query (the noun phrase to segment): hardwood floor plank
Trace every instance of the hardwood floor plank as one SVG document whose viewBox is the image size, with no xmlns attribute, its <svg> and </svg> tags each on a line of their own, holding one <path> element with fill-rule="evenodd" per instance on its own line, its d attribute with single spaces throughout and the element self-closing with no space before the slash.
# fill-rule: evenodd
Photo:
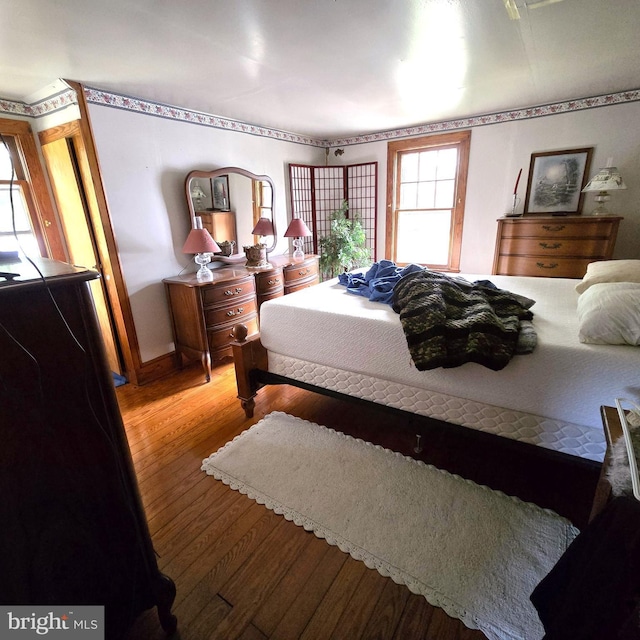
<svg viewBox="0 0 640 640">
<path fill-rule="evenodd" d="M 290 608 L 280 620 L 270 635 L 271 640 L 288 640 L 301 637 L 308 623 L 331 585 L 340 573 L 348 557 L 347 555 L 335 547 L 326 545 L 320 561 L 304 586 L 291 604 Z"/>
<path fill-rule="evenodd" d="M 332 635 L 341 616 L 364 574 L 368 569 L 364 564 L 348 557 L 336 579 L 331 586 L 320 603 L 300 637 L 303 640 L 328 640 Z"/>
<path fill-rule="evenodd" d="M 375 608 L 372 612 L 363 633 L 363 637 L 369 640 L 387 640 L 393 637 L 395 630 L 399 624 L 400 618 L 408 600 L 410 595 L 409 591 L 405 586 L 396 584 L 393 580 L 387 580 L 384 585 L 384 589 L 377 603 Z"/>
<path fill-rule="evenodd" d="M 385 578 L 374 569 L 367 568 L 362 577 L 355 592 L 349 600 L 341 616 L 331 637 L 334 640 L 342 638 L 350 638 L 354 640 L 365 638 L 364 631 L 389 578 Z"/>
<path fill-rule="evenodd" d="M 278 517 L 255 503 L 211 545 L 205 557 L 197 558 L 180 572 L 175 572 L 177 592 L 175 609 L 177 613 L 186 615 L 188 619 L 200 610 L 210 598 L 216 595 L 219 590 L 264 540 L 278 523 Z M 175 560 L 172 564 L 177 565 L 179 560 Z"/>
<path fill-rule="evenodd" d="M 262 632 L 265 636 L 270 637 L 280 622 L 293 607 L 296 599 L 303 590 L 321 561 L 325 557 L 327 549 L 327 543 L 312 534 L 307 536 L 307 544 L 302 550 L 289 570 L 280 581 L 272 593 L 261 606 L 252 620 L 252 624 Z"/>
<path fill-rule="evenodd" d="M 230 640 L 235 640 L 249 623 L 255 612 L 269 596 L 293 563 L 301 551 L 309 542 L 309 533 L 280 517 L 280 522 L 251 557 L 230 578 L 219 590 L 222 597 L 233 605 L 233 609 L 218 627 L 219 636 Z"/>
<path fill-rule="evenodd" d="M 183 560 L 188 560 L 190 556 L 196 558 L 198 554 L 207 552 L 206 545 L 210 543 L 213 536 L 211 523 L 215 522 L 216 531 L 224 530 L 225 522 L 230 522 L 238 516 L 236 515 L 249 508 L 245 500 L 239 500 L 237 496 L 224 485 L 219 489 L 217 483 L 209 487 L 210 491 L 202 495 L 202 499 L 194 503 L 193 509 L 185 509 L 182 514 L 171 521 L 154 535 L 154 547 L 166 563 L 180 553 Z"/>
<path fill-rule="evenodd" d="M 434 610 L 423 597 L 411 594 L 408 599 L 399 621 L 399 623 L 392 638 L 394 640 L 405 640 L 409 639 L 416 640 L 432 640 L 428 633 L 429 626 Z"/>
<path fill-rule="evenodd" d="M 222 640 L 217 630 L 219 625 L 229 613 L 232 609 L 231 605 L 215 594 L 207 601 L 199 612 L 191 619 L 181 626 L 180 633 L 180 640 Z"/>
</svg>

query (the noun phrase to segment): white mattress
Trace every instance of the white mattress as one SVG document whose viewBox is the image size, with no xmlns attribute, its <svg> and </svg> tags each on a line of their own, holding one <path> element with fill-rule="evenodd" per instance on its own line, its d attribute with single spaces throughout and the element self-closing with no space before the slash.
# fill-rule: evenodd
<svg viewBox="0 0 640 640">
<path fill-rule="evenodd" d="M 458 424 L 495 432 L 592 459 L 602 460 L 605 445 L 599 409 L 601 405 L 612 405 L 617 396 L 639 401 L 640 395 L 640 348 L 628 346 L 585 345 L 578 341 L 576 280 L 485 275 L 463 275 L 467 280 L 489 279 L 498 287 L 533 298 L 537 302 L 532 308 L 539 343 L 532 354 L 515 356 L 503 370 L 497 372 L 472 362 L 456 368 L 419 371 L 412 364 L 398 315 L 389 306 L 349 293 L 334 280 L 264 303 L 261 308 L 261 341 L 269 352 L 269 369 L 283 375 L 306 376 L 304 381 L 328 387 L 334 374 L 344 372 L 353 379 L 345 386 L 369 384 L 381 380 L 392 384 L 378 384 L 375 400 L 398 406 L 380 399 L 386 395 L 414 395 L 419 405 L 431 396 L 440 408 L 403 408 Z M 527 436 L 520 433 L 522 419 L 526 424 Z M 452 402 L 457 406 L 452 410 L 442 406 Z M 494 415 L 489 420 L 478 411 Z M 403 404 L 412 405 L 408 398 Z"/>
</svg>

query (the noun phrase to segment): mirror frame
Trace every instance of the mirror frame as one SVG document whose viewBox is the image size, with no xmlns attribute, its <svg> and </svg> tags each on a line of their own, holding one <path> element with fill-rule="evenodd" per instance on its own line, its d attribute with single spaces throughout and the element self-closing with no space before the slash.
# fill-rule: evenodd
<svg viewBox="0 0 640 640">
<path fill-rule="evenodd" d="M 274 229 L 273 241 L 266 249 L 267 254 L 271 253 L 275 248 L 278 240 L 275 216 L 275 187 L 272 179 L 268 176 L 255 174 L 247 170 L 237 167 L 226 167 L 210 171 L 194 170 L 188 173 L 185 180 L 185 193 L 190 215 L 191 228 L 193 228 L 195 214 L 195 210 L 189 187 L 192 179 L 211 179 L 231 173 L 239 174 L 248 178 L 254 181 L 265 181 L 269 183 L 271 187 L 272 201 L 271 205 L 272 217 L 271 221 Z M 230 256 L 219 256 L 214 254 L 211 259 L 215 261 L 227 263 L 239 263 L 247 261 L 244 252 L 240 253 L 241 247 L 238 238 L 238 253 Z M 235 213 L 237 217 L 237 211 Z"/>
</svg>

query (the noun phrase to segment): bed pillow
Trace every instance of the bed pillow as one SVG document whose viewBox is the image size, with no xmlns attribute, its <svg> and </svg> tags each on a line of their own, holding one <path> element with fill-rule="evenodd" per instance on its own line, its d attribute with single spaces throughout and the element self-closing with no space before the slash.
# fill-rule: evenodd
<svg viewBox="0 0 640 640">
<path fill-rule="evenodd" d="M 595 344 L 627 344 L 636 346 L 640 345 L 640 283 L 618 282 L 620 283 L 600 283 L 592 285 L 578 298 L 577 309 L 579 325 L 579 340 L 584 343 Z"/>
<path fill-rule="evenodd" d="M 591 286 L 598 283 L 627 282 L 640 283 L 640 260 L 609 260 L 593 262 L 588 264 L 586 273 L 581 282 L 577 284 L 575 288 L 578 293 L 583 293 Z"/>
</svg>

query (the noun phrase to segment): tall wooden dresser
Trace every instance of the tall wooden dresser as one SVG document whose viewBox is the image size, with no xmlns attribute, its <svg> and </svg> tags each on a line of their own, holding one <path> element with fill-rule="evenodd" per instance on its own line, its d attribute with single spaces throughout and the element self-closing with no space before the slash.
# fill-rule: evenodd
<svg viewBox="0 0 640 640">
<path fill-rule="evenodd" d="M 14 605 L 105 606 L 106 639 L 123 638 L 137 614 L 156 605 L 163 628 L 171 633 L 177 626 L 170 609 L 176 592 L 172 581 L 159 572 L 138 489 L 137 482 L 88 283 L 99 274 L 54 261 L 38 260 L 41 275 L 27 262 L 0 264 L 0 271 L 21 275 L 0 280 L 0 427 L 2 435 L 2 454 L 0 458 L 0 576 L 0 603 Z"/>
<path fill-rule="evenodd" d="M 614 216 L 533 216 L 499 218 L 493 269 L 493 273 L 499 275 L 533 276 L 575 278 L 583 278 L 589 262 L 611 259 L 616 241 L 618 229 L 622 217 Z"/>
</svg>

